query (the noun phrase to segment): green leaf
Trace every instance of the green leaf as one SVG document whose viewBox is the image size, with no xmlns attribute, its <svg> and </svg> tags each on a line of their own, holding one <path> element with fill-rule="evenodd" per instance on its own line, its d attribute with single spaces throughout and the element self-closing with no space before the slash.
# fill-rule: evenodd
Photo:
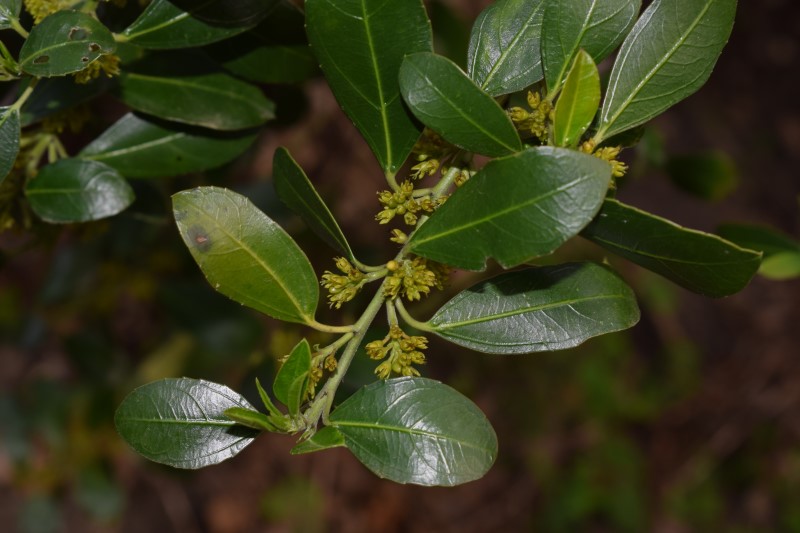
<svg viewBox="0 0 800 533">
<path fill-rule="evenodd" d="M 542 0 L 499 0 L 486 8 L 476 20 L 472 30 L 468 52 L 468 73 L 478 86 L 493 96 L 507 94 L 521 90 L 541 80 L 543 76 L 540 46 L 543 16 L 546 2 Z"/>
<path fill-rule="evenodd" d="M 173 195 L 173 208 L 178 228 L 185 243 L 211 285 L 219 292 L 240 303 L 280 320 L 315 325 L 314 316 L 319 297 L 318 283 L 314 272 L 307 258 L 287 233 L 243 196 L 229 190 L 216 187 L 200 187 Z"/>
<path fill-rule="evenodd" d="M 665 169 L 673 183 L 681 189 L 700 198 L 711 201 L 721 200 L 734 191 L 738 185 L 738 173 L 734 163 L 730 157 L 722 153 L 708 153 L 670 157 L 665 164 Z"/>
<path fill-rule="evenodd" d="M 137 388 L 128 395 L 119 407 L 115 415 L 115 425 L 122 438 L 136 451 L 149 460 L 179 468 L 196 469 L 215 464 L 235 456 L 251 443 L 258 432 L 238 425 L 224 414 L 226 409 L 237 407 L 252 410 L 252 406 L 241 396 L 227 387 L 211 382 L 185 378 L 156 381 Z"/>
<path fill-rule="evenodd" d="M 260 412 L 254 410 L 238 407 L 231 407 L 222 412 L 226 417 L 238 424 L 246 427 L 260 431 L 278 432 L 280 431 L 272 422 L 268 416 Z"/>
<path fill-rule="evenodd" d="M 420 135 L 420 129 L 403 105 L 397 82 L 398 72 L 404 56 L 412 53 L 432 50 L 431 27 L 421 0 L 388 1 L 382 0 L 307 0 L 305 4 L 308 38 L 337 101 L 359 130 L 386 172 L 395 173 L 407 158 Z"/>
<path fill-rule="evenodd" d="M 554 130 L 554 143 L 559 146 L 575 146 L 591 123 L 598 110 L 600 101 L 600 79 L 598 70 L 590 55 L 585 50 L 580 50 L 568 75 L 555 109 Z"/>
<path fill-rule="evenodd" d="M 635 296 L 631 288 L 607 267 L 592 263 L 573 263 L 528 269 L 505 274 L 480 283 L 460 293 L 440 308 L 428 323 L 436 334 L 456 344 L 478 351 L 496 354 L 514 354 L 565 349 L 577 346 L 592 337 L 629 328 L 637 323 L 640 315 Z"/>
<path fill-rule="evenodd" d="M 711 297 L 722 297 L 736 293 L 745 287 L 759 268 L 761 254 L 740 247 L 717 236 L 681 227 L 667 220 L 626 205 L 608 198 L 596 219 L 582 232 L 583 236 L 610 251 L 663 276 L 691 291 Z"/>
<path fill-rule="evenodd" d="M 157 58 L 149 56 L 145 62 L 122 72 L 119 78 L 118 97 L 133 109 L 167 120 L 219 130 L 240 130 L 259 126 L 274 117 L 274 106 L 257 87 L 219 71 L 209 71 L 203 56 L 189 53 L 169 53 Z"/>
<path fill-rule="evenodd" d="M 195 17 L 190 13 L 181 9 L 168 0 L 153 0 L 144 11 L 122 34 L 128 41 L 145 48 L 156 49 L 171 49 L 196 47 L 222 40 L 247 30 L 249 26 L 222 26 L 209 24 Z"/>
<path fill-rule="evenodd" d="M 641 6 L 641 0 L 553 0 L 548 2 L 544 13 L 543 28 L 542 57 L 548 93 L 552 96 L 559 91 L 576 54 L 582 47 L 597 64 L 612 52 L 628 34 Z"/>
<path fill-rule="evenodd" d="M 248 80 L 260 83 L 274 83 L 297 84 L 316 76 L 319 72 L 317 61 L 310 48 L 306 45 L 267 45 L 254 46 L 244 46 L 237 49 L 238 55 L 230 58 L 222 63 L 225 69 Z M 245 39 L 241 39 L 240 43 L 246 43 Z"/>
<path fill-rule="evenodd" d="M 494 258 L 505 268 L 516 266 L 533 258 L 551 253 L 591 221 L 600 208 L 608 188 L 611 176 L 610 166 L 596 157 L 563 148 L 541 147 L 527 150 L 509 157 L 491 161 L 448 199 L 411 237 L 409 247 L 412 252 L 445 264 L 469 270 L 483 270 L 487 258 Z"/>
<path fill-rule="evenodd" d="M 255 139 L 255 134 L 238 135 L 222 134 L 206 130 L 193 129 L 162 122 L 156 122 L 129 112 L 82 150 L 79 157 L 86 159 L 103 162 L 116 169 L 126 177 L 133 178 L 164 177 L 201 171 L 221 166 L 239 155 L 250 146 Z"/>
<path fill-rule="evenodd" d="M 0 0 L 0 30 L 7 29 L 12 27 L 11 21 L 17 19 L 18 19 L 22 5 L 22 0 Z"/>
<path fill-rule="evenodd" d="M 403 98 L 418 119 L 451 143 L 466 150 L 494 157 L 506 155 L 519 151 L 522 147 L 518 134 L 510 119 L 493 98 L 476 86 L 457 65 L 448 59 L 428 52 L 407 55 L 400 68 L 399 81 Z"/>
<path fill-rule="evenodd" d="M 199 2 L 195 0 L 169 0 L 172 4 L 190 13 L 192 17 L 213 26 L 218 26 L 235 28 L 240 27 L 248 28 L 258 23 L 276 8 L 280 0 L 238 0 L 234 3 L 227 0 L 206 0 Z"/>
<path fill-rule="evenodd" d="M 276 398 L 289 408 L 289 415 L 296 416 L 300 413 L 300 406 L 305 395 L 307 382 L 312 362 L 311 348 L 307 340 L 303 339 L 293 349 L 279 370 L 274 380 L 273 389 Z"/>
<path fill-rule="evenodd" d="M 0 107 L 0 183 L 2 183 L 13 168 L 15 162 L 19 151 L 20 131 L 20 127 L 19 110 L 12 107 Z"/>
<path fill-rule="evenodd" d="M 707 80 L 731 33 L 737 4 L 736 0 L 655 0 L 642 15 L 624 42 L 612 70 L 595 140 L 599 141 L 648 121 L 698 90 Z"/>
<path fill-rule="evenodd" d="M 747 224 L 723 224 L 717 230 L 718 235 L 744 248 L 763 252 L 765 258 L 784 252 L 800 252 L 800 243 L 787 235 L 771 227 Z"/>
<path fill-rule="evenodd" d="M 130 186 L 116 170 L 104 163 L 74 159 L 65 159 L 43 167 L 34 179 L 28 182 L 26 189 L 26 195 L 32 209 L 42 220 L 52 223 L 73 223 L 97 220 L 115 215 L 127 208 L 134 201 L 134 193 Z"/>
<path fill-rule="evenodd" d="M 759 274 L 771 280 L 779 281 L 793 279 L 800 277 L 800 251 L 783 252 L 769 256 L 763 261 L 759 270 Z"/>
<path fill-rule="evenodd" d="M 21 126 L 25 127 L 38 122 L 61 111 L 72 108 L 82 103 L 89 101 L 108 90 L 111 85 L 110 80 L 104 76 L 83 84 L 77 84 L 73 79 L 62 77 L 41 79 L 37 84 L 33 92 L 21 109 Z"/>
<path fill-rule="evenodd" d="M 481 478 L 492 465 L 497 455 L 497 438 L 485 415 L 468 399 L 453 389 L 439 382 L 423 378 L 401 378 L 373 383 L 355 393 L 330 414 L 331 423 L 344 437 L 347 448 L 368 468 L 380 477 L 400 483 L 410 483 L 429 486 L 454 486 Z"/>
<path fill-rule="evenodd" d="M 19 55 L 19 66 L 26 73 L 39 77 L 61 76 L 82 70 L 102 55 L 113 53 L 116 48 L 116 43 L 112 34 L 103 24 L 88 14 L 64 9 L 46 17 L 41 23 L 33 27 L 28 38 L 24 42 Z"/>
<path fill-rule="evenodd" d="M 321 429 L 308 439 L 297 444 L 291 450 L 291 455 L 297 455 L 315 452 L 333 448 L 345 446 L 344 436 L 334 427 L 328 426 Z"/>
<path fill-rule="evenodd" d="M 275 153 L 273 163 L 273 177 L 276 191 L 281 200 L 293 211 L 302 217 L 315 234 L 330 246 L 354 261 L 354 255 L 345 237 L 333 216 L 315 189 L 302 169 L 294 160 L 285 148 L 278 148 Z"/>
<path fill-rule="evenodd" d="M 278 408 L 274 404 L 267 393 L 262 386 L 258 378 L 255 378 L 256 386 L 261 400 L 264 405 L 270 414 L 275 418 L 280 418 L 284 416 Z"/>
</svg>

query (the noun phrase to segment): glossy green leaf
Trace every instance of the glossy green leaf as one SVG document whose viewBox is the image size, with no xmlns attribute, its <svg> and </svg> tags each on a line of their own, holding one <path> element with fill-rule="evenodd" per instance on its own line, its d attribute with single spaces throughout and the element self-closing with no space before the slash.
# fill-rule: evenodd
<svg viewBox="0 0 800 533">
<path fill-rule="evenodd" d="M 555 144 L 559 146 L 575 146 L 594 118 L 599 108 L 600 100 L 600 79 L 598 70 L 590 55 L 581 49 L 576 56 L 572 67 L 568 75 L 555 109 L 555 116 L 553 128 Z"/>
<path fill-rule="evenodd" d="M 706 200 L 715 201 L 723 199 L 735 190 L 739 182 L 736 166 L 730 157 L 722 153 L 709 153 L 678 156 L 670 157 L 665 164 L 665 169 L 673 183 L 681 189 L 693 195 Z"/>
<path fill-rule="evenodd" d="M 731 224 L 722 224 L 717 230 L 718 235 L 744 248 L 763 252 L 765 258 L 783 252 L 795 252 L 800 251 L 800 243 L 787 235 L 773 228 L 765 226 L 748 224 Z"/>
<path fill-rule="evenodd" d="M 607 267 L 592 263 L 573 263 L 528 269 L 505 274 L 480 283 L 460 293 L 438 310 L 428 323 L 436 334 L 456 344 L 478 351 L 496 354 L 514 354 L 558 350 L 574 347 L 595 336 L 629 328 L 637 323 L 640 315 L 635 296 L 631 288 Z"/>
<path fill-rule="evenodd" d="M 33 211 L 44 221 L 54 223 L 73 223 L 97 220 L 115 215 L 127 208 L 134 201 L 134 193 L 130 186 L 116 170 L 104 163 L 74 159 L 65 159 L 43 167 L 34 179 L 28 182 L 26 189 L 26 195 Z"/>
<path fill-rule="evenodd" d="M 328 426 L 321 429 L 308 439 L 294 446 L 291 450 L 291 455 L 297 455 L 316 452 L 337 447 L 345 446 L 344 436 L 334 427 Z"/>
<path fill-rule="evenodd" d="M 2 183 L 13 167 L 19 151 L 20 131 L 20 126 L 19 113 L 18 109 L 10 107 L 0 107 L 0 183 Z"/>
<path fill-rule="evenodd" d="M 233 77 L 221 71 L 209 71 L 203 64 L 203 56 L 184 53 L 170 53 L 157 58 L 149 57 L 146 62 L 121 73 L 119 80 L 118 95 L 122 101 L 134 109 L 167 120 L 219 130 L 240 130 L 259 126 L 268 120 L 274 118 L 274 106 L 257 87 Z"/>
<path fill-rule="evenodd" d="M 510 119 L 493 98 L 476 86 L 457 65 L 448 59 L 428 52 L 407 55 L 400 68 L 399 80 L 402 96 L 415 116 L 424 124 L 453 144 L 466 150 L 490 156 L 503 156 L 519 151 L 522 147 L 518 134 Z"/>
<path fill-rule="evenodd" d="M 646 122 L 695 92 L 706 82 L 731 33 L 737 4 L 737 0 L 655 0 L 642 15 L 624 42 L 614 65 L 602 109 L 596 139 L 601 140 Z"/>
<path fill-rule="evenodd" d="M 46 78 L 39 81 L 30 97 L 22 107 L 20 119 L 22 127 L 29 126 L 57 113 L 89 101 L 107 91 L 111 85 L 110 80 L 104 76 L 85 84 L 78 84 L 71 78 L 64 77 Z"/>
<path fill-rule="evenodd" d="M 116 169 L 125 176 L 132 178 L 164 177 L 200 171 L 221 166 L 239 155 L 250 146 L 255 139 L 255 134 L 233 135 L 183 127 L 173 124 L 154 121 L 129 112 L 82 150 L 80 158 L 103 162 Z"/>
<path fill-rule="evenodd" d="M 543 16 L 546 2 L 542 0 L 498 0 L 486 8 L 476 20 L 472 30 L 468 52 L 468 73 L 478 86 L 493 96 L 507 94 L 521 90 L 541 80 L 543 76 L 540 47 Z"/>
<path fill-rule="evenodd" d="M 18 19 L 22 5 L 22 0 L 0 0 L 0 30 L 11 28 L 11 20 Z"/>
<path fill-rule="evenodd" d="M 482 270 L 488 258 L 494 258 L 507 269 L 536 257 L 549 254 L 578 232 L 593 219 L 600 208 L 608 188 L 611 176 L 610 166 L 596 157 L 563 148 L 541 147 L 530 149 L 509 157 L 491 161 L 464 185 L 412 235 L 409 246 L 412 252 L 445 264 L 469 270 Z"/>
<path fill-rule="evenodd" d="M 542 55 L 548 94 L 553 95 L 559 91 L 579 49 L 584 49 L 597 64 L 612 52 L 623 40 L 630 30 L 641 7 L 641 0 L 553 0 L 547 2 L 543 23 Z"/>
<path fill-rule="evenodd" d="M 214 26 L 229 27 L 252 27 L 273 11 L 280 0 L 238 0 L 234 2 L 227 0 L 203 0 L 199 2 L 195 0 L 169 0 L 172 4 L 190 13 L 192 17 Z"/>
<path fill-rule="evenodd" d="M 310 344 L 304 339 L 295 346 L 282 365 L 275 378 L 273 386 L 273 391 L 277 399 L 289 408 L 289 415 L 296 416 L 300 411 L 300 405 L 306 393 L 308 377 L 311 368 L 312 358 Z"/>
<path fill-rule="evenodd" d="M 181 236 L 209 282 L 217 291 L 242 304 L 283 321 L 315 324 L 314 316 L 319 297 L 318 282 L 309 261 L 297 245 L 285 231 L 243 196 L 229 190 L 216 187 L 200 187 L 173 195 L 174 214 Z"/>
<path fill-rule="evenodd" d="M 249 26 L 227 26 L 213 25 L 203 21 L 177 6 L 168 0 L 153 0 L 144 11 L 122 34 L 128 41 L 145 48 L 156 49 L 171 49 L 196 47 L 222 40 L 247 30 Z"/>
<path fill-rule="evenodd" d="M 229 419 L 240 425 L 260 431 L 276 432 L 280 431 L 272 422 L 268 416 L 260 412 L 254 410 L 238 407 L 231 407 L 224 410 L 223 414 Z"/>
<path fill-rule="evenodd" d="M 310 48 L 306 45 L 275 45 L 267 46 L 263 45 L 246 49 L 237 56 L 227 60 L 222 64 L 226 69 L 235 74 L 249 80 L 261 83 L 282 83 L 293 84 L 305 81 L 320 73 L 317 61 Z"/>
<path fill-rule="evenodd" d="M 315 234 L 330 246 L 352 260 L 354 256 L 350 247 L 338 224 L 324 202 L 318 194 L 302 169 L 294 160 L 285 148 L 278 148 L 275 153 L 273 163 L 273 177 L 276 191 L 281 200 L 291 209 L 302 217 Z"/>
<path fill-rule="evenodd" d="M 800 251 L 783 252 L 772 255 L 764 259 L 759 270 L 759 274 L 771 280 L 779 281 L 793 279 L 800 277 Z"/>
<path fill-rule="evenodd" d="M 410 153 L 420 134 L 420 129 L 403 105 L 397 82 L 398 72 L 404 56 L 412 53 L 432 50 L 432 37 L 430 25 L 421 0 L 386 1 L 382 0 L 306 0 L 305 5 L 308 37 L 330 86 L 340 105 L 362 134 L 384 170 L 394 172 L 398 170 Z"/>
<path fill-rule="evenodd" d="M 626 205 L 608 198 L 596 218 L 581 234 L 606 249 L 658 274 L 693 292 L 713 297 L 727 296 L 742 290 L 749 282 L 758 269 L 761 261 L 761 254 L 740 247 L 717 236 L 681 227 L 667 220 Z"/>
<path fill-rule="evenodd" d="M 102 55 L 113 53 L 116 48 L 116 43 L 112 34 L 102 23 L 88 14 L 75 11 L 63 10 L 46 17 L 41 23 L 33 27 L 28 38 L 24 42 L 19 55 L 19 66 L 26 73 L 39 77 L 61 76 L 82 70 Z"/>
<path fill-rule="evenodd" d="M 331 423 L 344 437 L 347 448 L 368 468 L 380 477 L 400 483 L 410 483 L 429 486 L 454 486 L 481 478 L 492 465 L 497 455 L 497 438 L 485 415 L 468 399 L 453 389 L 439 382 L 423 378 L 401 378 L 373 383 L 355 393 L 330 414 Z"/>
<path fill-rule="evenodd" d="M 237 455 L 258 435 L 258 431 L 238 425 L 224 414 L 225 410 L 234 407 L 252 410 L 252 406 L 241 396 L 227 387 L 211 382 L 186 378 L 157 381 L 141 386 L 130 393 L 120 405 L 115 415 L 115 424 L 118 432 L 131 447 L 147 459 L 178 468 L 196 469 L 215 464 Z"/>
</svg>

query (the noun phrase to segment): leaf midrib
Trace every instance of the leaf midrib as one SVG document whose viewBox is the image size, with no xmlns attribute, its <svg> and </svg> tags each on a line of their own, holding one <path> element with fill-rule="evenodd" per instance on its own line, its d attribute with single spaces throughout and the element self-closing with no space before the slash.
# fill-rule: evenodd
<svg viewBox="0 0 800 533">
<path fill-rule="evenodd" d="M 132 146 L 110 150 L 103 151 L 93 154 L 81 154 L 80 157 L 93 160 L 100 160 L 122 156 L 172 142 L 189 136 L 181 132 L 176 132 L 160 138 L 145 142 L 141 142 Z"/>
<path fill-rule="evenodd" d="M 540 10 L 544 8 L 545 2 L 541 1 L 539 5 L 534 10 L 531 15 L 522 25 L 520 30 L 506 49 L 500 56 L 488 74 L 481 86 L 482 89 L 486 90 L 491 81 L 493 80 L 499 69 L 506 61 L 519 41 L 526 32 L 528 24 L 536 17 Z M 530 67 L 531 68 L 535 67 L 535 64 Z M 476 52 L 476 58 L 478 55 Z"/>
<path fill-rule="evenodd" d="M 494 455 L 492 449 L 483 447 L 449 436 L 411 428 L 381 424 L 350 421 L 337 421 L 331 420 L 331 425 L 338 429 L 341 427 L 348 427 L 386 431 L 391 431 L 440 440 L 444 440 L 458 444 L 462 446 L 483 452 L 490 456 Z"/>
<path fill-rule="evenodd" d="M 248 98 L 235 92 L 231 92 L 214 86 L 185 80 L 201 80 L 206 79 L 213 82 L 222 79 L 213 75 L 208 78 L 171 78 L 147 75 L 133 72 L 128 72 L 125 76 L 129 78 L 139 79 L 152 82 L 191 88 L 213 94 L 225 96 L 231 99 L 238 100 L 244 103 L 249 107 L 253 109 L 257 109 L 261 106 L 251 105 L 252 103 Z"/>
</svg>

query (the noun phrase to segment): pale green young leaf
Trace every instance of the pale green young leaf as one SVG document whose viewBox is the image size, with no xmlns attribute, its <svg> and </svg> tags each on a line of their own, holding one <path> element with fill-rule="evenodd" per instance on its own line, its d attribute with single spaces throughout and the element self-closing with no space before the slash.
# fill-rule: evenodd
<svg viewBox="0 0 800 533">
<path fill-rule="evenodd" d="M 314 271 L 304 253 L 284 230 L 251 203 L 247 198 L 232 191 L 216 187 L 200 187 L 173 195 L 173 208 L 178 228 L 186 245 L 211 285 L 219 292 L 240 303 L 280 320 L 315 325 L 314 316 L 319 297 L 318 283 Z"/>
<path fill-rule="evenodd" d="M 308 439 L 301 442 L 294 446 L 291 450 L 291 455 L 297 455 L 316 452 L 333 448 L 345 446 L 344 436 L 334 427 L 328 426 L 321 429 Z"/>
<path fill-rule="evenodd" d="M 769 256 L 762 263 L 759 270 L 759 274 L 764 277 L 772 280 L 779 281 L 793 279 L 800 277 L 800 251 L 794 251 L 790 252 L 783 252 Z"/>
<path fill-rule="evenodd" d="M 563 148 L 539 147 L 529 149 L 509 157 L 493 160 L 461 187 L 411 237 L 409 248 L 412 252 L 442 263 L 469 270 L 482 270 L 488 258 L 493 258 L 505 268 L 516 266 L 536 257 L 549 254 L 583 229 L 596 215 L 607 192 L 611 176 L 610 166 L 596 157 Z"/>
<path fill-rule="evenodd" d="M 663 276 L 688 290 L 711 297 L 721 297 L 733 294 L 743 289 L 759 269 L 762 253 L 742 248 L 717 236 L 684 228 L 667 220 L 626 205 L 616 200 L 607 199 L 595 220 L 582 232 L 583 236 L 610 251 Z"/>
<path fill-rule="evenodd" d="M 423 378 L 399 378 L 373 383 L 355 393 L 330 414 L 330 422 L 344 437 L 345 445 L 364 465 L 380 477 L 400 483 L 409 483 L 428 486 L 454 486 L 481 478 L 492 465 L 497 455 L 497 439 L 494 431 L 483 413 L 470 400 L 451 388 L 439 382 Z"/>
<path fill-rule="evenodd" d="M 362 134 L 384 170 L 391 173 L 398 170 L 410 153 L 420 134 L 420 129 L 403 105 L 397 81 L 398 72 L 404 56 L 416 52 L 431 51 L 433 46 L 431 27 L 421 0 L 386 1 L 382 0 L 306 0 L 305 7 L 309 41 L 336 98 L 342 108 Z"/>
<path fill-rule="evenodd" d="M 478 351 L 496 354 L 514 354 L 558 350 L 574 347 L 593 337 L 631 327 L 639 321 L 639 311 L 633 290 L 607 267 L 592 263 L 569 263 L 560 265 L 532 268 L 505 274 L 480 283 L 458 294 L 438 310 L 428 323 L 436 334 L 456 344 Z"/>
<path fill-rule="evenodd" d="M 240 407 L 231 407 L 222 412 L 226 417 L 238 424 L 246 427 L 260 431 L 279 432 L 280 430 L 272 422 L 269 417 L 262 413 L 254 410 Z"/>
<path fill-rule="evenodd" d="M 543 16 L 546 2 L 542 0 L 498 0 L 486 8 L 475 21 L 471 34 L 468 52 L 468 73 L 478 86 L 491 95 L 496 96 L 519 91 L 541 80 L 543 76 L 540 47 Z"/>
<path fill-rule="evenodd" d="M 20 123 L 19 110 L 12 107 L 0 107 L 0 184 L 4 181 L 6 177 L 13 168 L 17 156 L 19 151 L 20 131 Z"/>
<path fill-rule="evenodd" d="M 114 419 L 117 430 L 124 440 L 136 451 L 149 460 L 178 468 L 196 469 L 215 464 L 235 456 L 251 443 L 258 432 L 252 429 L 238 425 L 224 414 L 230 408 L 254 409 L 243 397 L 227 387 L 211 382 L 185 378 L 156 381 L 137 388 L 126 397 L 117 409 Z"/>
<path fill-rule="evenodd" d="M 600 141 L 646 122 L 695 92 L 706 82 L 731 33 L 738 0 L 655 0 L 642 15 L 624 42 L 613 67 L 601 112 L 596 141 Z"/>
<path fill-rule="evenodd" d="M 598 70 L 590 55 L 581 49 L 576 56 L 572 67 L 568 75 L 555 109 L 555 117 L 553 127 L 554 142 L 558 146 L 575 146 L 591 123 L 599 108 L 600 100 L 600 79 Z"/>
<path fill-rule="evenodd" d="M 283 363 L 274 380 L 273 389 L 276 398 L 288 408 L 290 415 L 297 416 L 300 411 L 300 405 L 305 395 L 312 360 L 311 349 L 307 340 L 303 339 L 296 345 Z"/>
</svg>

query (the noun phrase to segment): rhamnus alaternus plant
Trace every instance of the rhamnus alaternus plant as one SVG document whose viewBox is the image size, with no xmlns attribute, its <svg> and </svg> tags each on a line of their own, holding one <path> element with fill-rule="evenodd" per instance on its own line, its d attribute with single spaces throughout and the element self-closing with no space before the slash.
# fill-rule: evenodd
<svg viewBox="0 0 800 533">
<path fill-rule="evenodd" d="M 602 334 L 634 327 L 640 316 L 634 293 L 609 266 L 586 261 L 535 267 L 534 260 L 551 254 L 571 239 L 582 238 L 705 296 L 722 297 L 743 289 L 759 267 L 761 255 L 715 236 L 690 230 L 615 199 L 616 183 L 628 170 L 619 153 L 636 142 L 641 126 L 697 90 L 706 82 L 732 30 L 736 0 L 654 0 L 642 13 L 640 0 L 500 0 L 488 6 L 474 23 L 464 70 L 434 51 L 431 26 L 421 0 L 305 0 L 307 40 L 339 104 L 363 136 L 385 173 L 386 188 L 377 192 L 374 223 L 385 225 L 388 238 L 398 245 L 396 254 L 377 266 L 361 263 L 309 178 L 284 148 L 274 155 L 275 191 L 338 254 L 320 280 L 302 250 L 283 229 L 243 196 L 219 187 L 200 187 L 174 195 L 174 215 L 183 240 L 213 288 L 232 299 L 276 319 L 295 323 L 328 335 L 329 340 L 315 345 L 302 338 L 285 358 L 268 392 L 257 383 L 265 413 L 225 386 L 188 378 L 159 380 L 132 391 L 116 412 L 117 429 L 130 446 L 151 460 L 182 468 L 200 468 L 235 456 L 262 432 L 292 434 L 295 455 L 344 446 L 377 475 L 402 483 L 451 486 L 481 478 L 497 458 L 497 440 L 489 421 L 471 401 L 441 382 L 421 376 L 433 335 L 474 351 L 500 355 L 567 349 Z M 483 271 L 490 259 L 509 271 L 457 293 L 427 320 L 415 315 L 411 304 L 445 287 L 452 269 Z M 353 323 L 325 324 L 316 319 L 321 287 L 329 305 L 338 310 L 363 291 L 373 295 Z M 333 400 L 355 357 L 373 359 L 375 381 L 338 404 Z M 617 52 L 607 82 L 602 80 L 597 64 Z M 386 326 L 384 337 L 365 342 L 365 335 L 374 322 Z M 217 106 L 222 119 L 236 115 L 237 107 Z"/>
</svg>

